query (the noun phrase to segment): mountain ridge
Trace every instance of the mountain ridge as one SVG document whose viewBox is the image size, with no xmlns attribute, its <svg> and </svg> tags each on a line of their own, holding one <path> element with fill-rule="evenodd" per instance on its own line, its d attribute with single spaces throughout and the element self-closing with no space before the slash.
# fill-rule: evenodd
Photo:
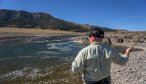
<svg viewBox="0 0 146 84">
<path fill-rule="evenodd" d="M 48 13 L 42 12 L 29 12 L 22 10 L 14 10 L 4 9 L 0 9 L 0 27 L 10 27 L 27 28 L 33 28 L 50 29 L 54 29 L 68 31 L 73 31 L 82 32 L 87 31 L 92 28 L 94 27 L 98 27 L 103 29 L 105 31 L 116 31 L 116 30 L 109 28 L 105 27 L 101 27 L 87 24 L 80 24 L 72 22 L 67 21 L 57 18 L 53 16 Z"/>
</svg>

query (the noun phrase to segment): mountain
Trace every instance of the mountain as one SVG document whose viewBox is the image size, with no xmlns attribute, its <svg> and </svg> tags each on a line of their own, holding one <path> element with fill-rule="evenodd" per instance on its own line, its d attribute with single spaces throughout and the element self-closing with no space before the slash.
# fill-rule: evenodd
<svg viewBox="0 0 146 84">
<path fill-rule="evenodd" d="M 71 22 L 65 21 L 61 19 L 56 18 L 51 15 L 47 13 L 41 12 L 30 12 L 19 10 L 13 10 L 1 9 L 0 12 L 0 27 L 10 27 L 27 28 L 33 28 L 50 29 L 55 29 L 67 31 L 87 31 L 91 28 L 95 27 L 99 27 L 99 26 L 95 26 L 86 24 L 79 24 Z M 105 31 L 113 31 L 112 29 L 104 27 L 100 27 L 101 28 Z"/>
</svg>

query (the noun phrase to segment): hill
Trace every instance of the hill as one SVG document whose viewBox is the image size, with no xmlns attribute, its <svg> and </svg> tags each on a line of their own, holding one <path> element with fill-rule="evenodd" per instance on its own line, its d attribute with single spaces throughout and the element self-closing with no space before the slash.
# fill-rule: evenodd
<svg viewBox="0 0 146 84">
<path fill-rule="evenodd" d="M 68 31 L 78 31 L 83 32 L 81 31 L 86 31 L 93 27 L 98 27 L 100 26 L 96 26 L 85 24 L 79 24 L 71 22 L 65 21 L 61 19 L 56 18 L 51 15 L 47 13 L 41 12 L 29 12 L 21 10 L 13 10 L 1 9 L 0 12 L 0 27 L 10 27 L 27 28 L 33 28 L 50 29 L 54 29 Z M 99 27 L 101 28 L 105 31 L 113 31 L 112 29 L 104 27 Z"/>
</svg>

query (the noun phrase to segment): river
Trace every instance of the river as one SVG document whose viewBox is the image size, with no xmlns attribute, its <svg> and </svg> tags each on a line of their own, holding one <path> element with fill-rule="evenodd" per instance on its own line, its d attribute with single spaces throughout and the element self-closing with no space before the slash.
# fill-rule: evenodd
<svg viewBox="0 0 146 84">
<path fill-rule="evenodd" d="M 50 68 L 54 66 L 59 64 L 64 63 L 72 62 L 72 61 L 81 48 L 86 47 L 84 46 L 79 44 L 73 41 L 68 39 L 69 37 L 66 38 L 50 39 L 51 38 L 39 39 L 32 42 L 26 43 L 18 43 L 18 44 L 14 42 L 7 43 L 6 45 L 0 45 L 0 77 L 1 79 L 8 78 L 13 78 L 30 74 L 30 72 L 32 73 L 39 72 L 39 70 L 49 69 Z M 14 43 L 16 44 L 11 44 Z M 28 74 L 27 72 L 28 70 Z"/>
</svg>

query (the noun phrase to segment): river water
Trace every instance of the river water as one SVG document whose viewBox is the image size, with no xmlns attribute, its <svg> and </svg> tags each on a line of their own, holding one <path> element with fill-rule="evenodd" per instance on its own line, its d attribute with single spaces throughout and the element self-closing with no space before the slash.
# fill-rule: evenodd
<svg viewBox="0 0 146 84">
<path fill-rule="evenodd" d="M 0 45 L 0 80 L 7 78 L 17 78 L 15 77 L 30 75 L 30 76 L 34 75 L 40 71 L 47 69 L 49 69 L 49 68 L 62 63 L 67 63 L 72 62 L 72 61 L 79 51 L 81 49 L 84 47 L 85 47 L 85 45 L 81 45 L 75 42 L 68 39 L 61 38 L 59 39 L 50 39 L 45 38 L 45 39 L 38 40 L 28 43 L 18 43 L 18 44 L 14 42 L 15 43 L 14 45 L 12 44 L 13 42 L 5 45 Z"/>
</svg>

